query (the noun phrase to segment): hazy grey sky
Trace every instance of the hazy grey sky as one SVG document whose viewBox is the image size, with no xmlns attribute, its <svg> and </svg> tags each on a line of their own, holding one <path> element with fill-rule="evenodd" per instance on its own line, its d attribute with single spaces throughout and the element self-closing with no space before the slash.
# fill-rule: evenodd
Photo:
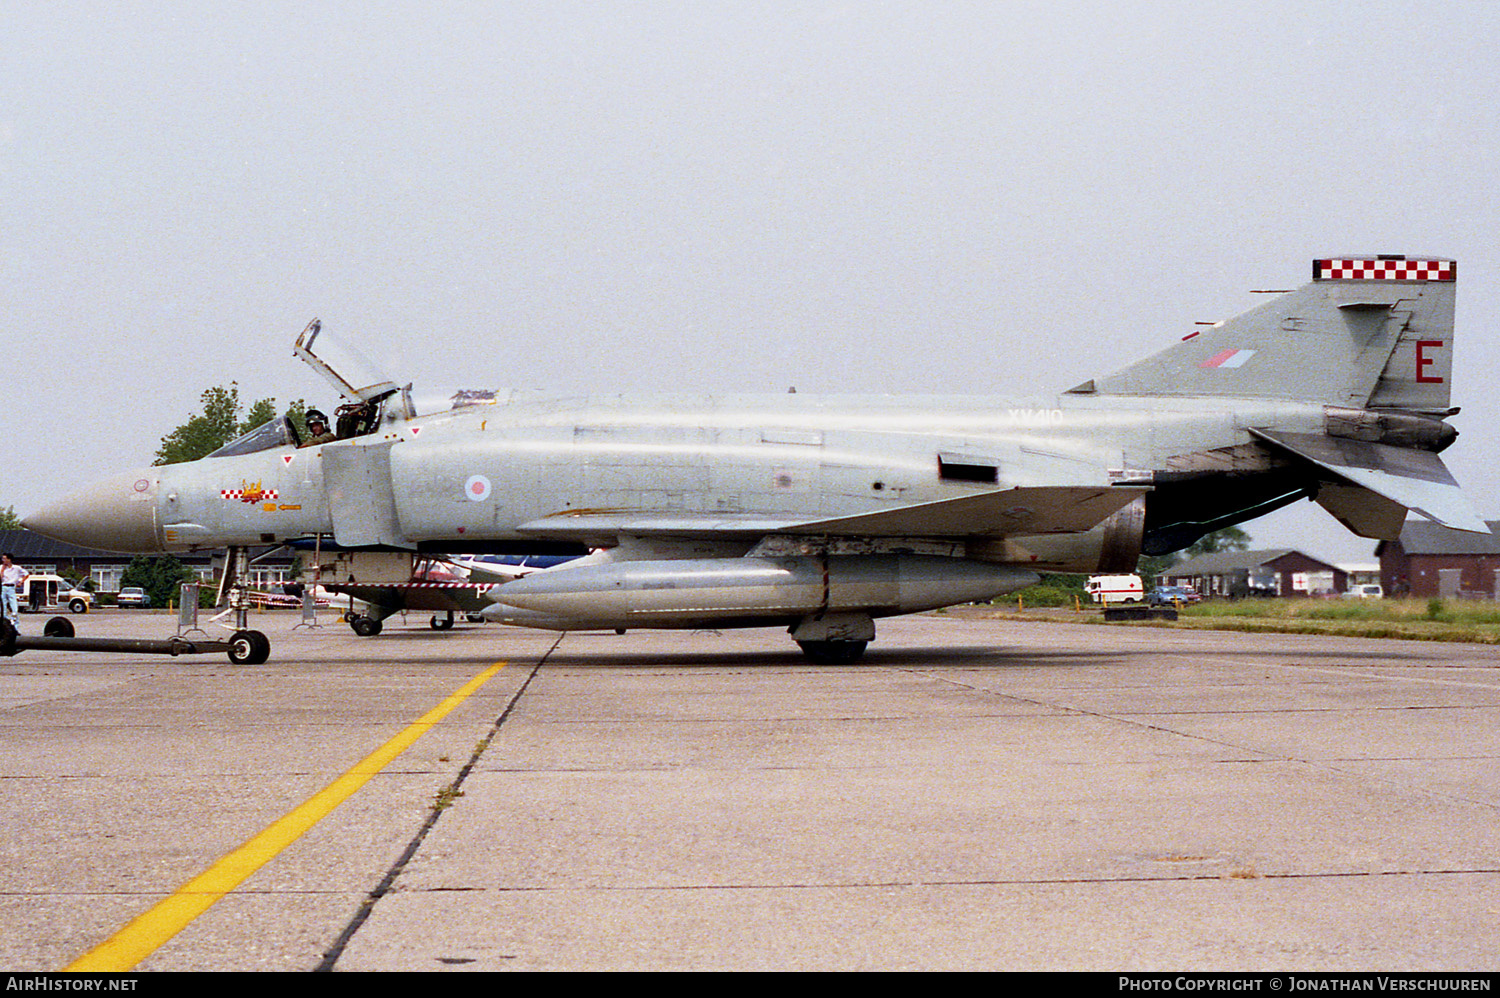
<svg viewBox="0 0 1500 998">
<path fill-rule="evenodd" d="M 1486 516 L 1500 516 L 1496 374 L 1500 357 L 1500 4 L 1474 2 L 1116 3 L 905 2 L 23 3 L 0 7 L 0 300 L 4 321 L 0 503 L 25 513 L 110 471 L 150 462 L 161 436 L 193 412 L 202 389 L 237 378 L 244 397 L 334 399 L 290 354 L 291 340 L 315 314 L 422 391 L 519 386 L 618 390 L 959 392 L 1030 396 L 1063 389 L 1170 344 L 1200 321 L 1224 318 L 1259 302 L 1249 289 L 1303 284 L 1313 256 L 1381 252 L 1454 256 L 1460 263 L 1455 422 L 1463 436 L 1445 457 Z M 1371 550 L 1309 504 L 1249 526 L 1259 546 L 1296 545 L 1325 558 L 1361 557 Z"/>
</svg>

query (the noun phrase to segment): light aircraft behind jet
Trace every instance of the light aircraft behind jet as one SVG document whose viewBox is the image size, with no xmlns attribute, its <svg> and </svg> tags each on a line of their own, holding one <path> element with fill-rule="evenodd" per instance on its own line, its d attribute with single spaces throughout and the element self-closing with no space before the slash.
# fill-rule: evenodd
<svg viewBox="0 0 1500 998">
<path fill-rule="evenodd" d="M 356 635 L 368 637 L 380 634 L 385 620 L 396 613 L 431 611 L 430 628 L 442 631 L 453 628 L 456 613 L 477 621 L 490 602 L 488 592 L 496 586 L 572 560 L 572 556 L 464 556 L 457 558 L 410 555 L 404 552 L 336 552 L 324 550 L 321 559 L 330 563 L 319 567 L 319 589 L 331 597 L 345 597 L 351 601 L 344 618 Z"/>
<path fill-rule="evenodd" d="M 77 544 L 139 553 L 247 546 L 325 535 L 344 548 L 432 553 L 595 554 L 579 562 L 495 587 L 486 617 L 549 629 L 784 627 L 814 662 L 853 662 L 875 635 L 873 619 L 992 597 L 1034 583 L 1038 572 L 1133 572 L 1139 555 L 1178 551 L 1204 534 L 1312 498 L 1361 537 L 1396 538 L 1408 510 L 1455 529 L 1487 531 L 1438 456 L 1457 436 L 1449 424 L 1456 266 L 1452 260 L 1383 256 L 1318 259 L 1309 283 L 1126 368 L 1041 400 L 1019 402 L 979 397 L 760 395 L 555 397 L 519 390 L 458 396 L 448 410 L 422 415 L 392 380 L 335 370 L 316 341 L 317 320 L 300 336 L 293 352 L 324 372 L 346 398 L 338 441 L 299 449 L 296 428 L 278 419 L 201 461 L 118 473 L 25 519 L 30 530 Z"/>
</svg>

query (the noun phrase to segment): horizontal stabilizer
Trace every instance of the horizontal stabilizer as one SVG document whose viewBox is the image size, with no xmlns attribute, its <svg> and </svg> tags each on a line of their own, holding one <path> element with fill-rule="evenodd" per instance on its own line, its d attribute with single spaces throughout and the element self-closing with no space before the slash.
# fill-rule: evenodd
<svg viewBox="0 0 1500 998">
<path fill-rule="evenodd" d="M 628 536 L 670 536 L 698 539 L 754 539 L 770 534 L 878 537 L 951 537 L 1029 535 L 1088 531 L 1148 490 L 1138 488 L 1098 486 L 1014 488 L 839 517 L 809 520 L 798 516 L 622 512 L 616 513 L 586 512 L 561 514 L 530 521 L 518 529 L 526 534 L 568 539 Z"/>
<path fill-rule="evenodd" d="M 1252 429 L 1254 436 L 1317 465 L 1341 480 L 1380 496 L 1445 527 L 1486 534 L 1490 531 L 1439 457 L 1433 452 L 1315 434 L 1295 434 Z M 1335 491 L 1328 508 L 1338 516 L 1341 511 L 1358 509 L 1351 493 Z M 1382 512 L 1378 503 L 1364 503 L 1366 528 L 1391 519 L 1388 512 Z"/>
</svg>

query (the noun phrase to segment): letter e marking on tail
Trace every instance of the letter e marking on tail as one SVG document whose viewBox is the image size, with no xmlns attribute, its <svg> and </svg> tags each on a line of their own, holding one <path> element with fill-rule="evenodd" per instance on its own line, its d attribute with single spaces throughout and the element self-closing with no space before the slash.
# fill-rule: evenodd
<svg viewBox="0 0 1500 998">
<path fill-rule="evenodd" d="M 1420 383 L 1443 383 L 1443 377 L 1424 373 L 1425 368 L 1437 362 L 1434 358 L 1427 356 L 1426 351 L 1430 349 L 1437 349 L 1443 346 L 1443 341 L 1433 340 L 1420 340 L 1415 342 L 1415 382 Z"/>
</svg>

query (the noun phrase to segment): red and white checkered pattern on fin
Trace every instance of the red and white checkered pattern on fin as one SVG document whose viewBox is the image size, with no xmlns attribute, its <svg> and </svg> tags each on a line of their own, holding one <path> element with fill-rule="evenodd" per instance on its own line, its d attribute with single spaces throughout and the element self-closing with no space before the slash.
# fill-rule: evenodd
<svg viewBox="0 0 1500 998">
<path fill-rule="evenodd" d="M 1395 280 L 1418 281 L 1453 281 L 1457 278 L 1454 260 L 1358 259 L 1321 259 L 1314 261 L 1314 280 Z"/>
</svg>

